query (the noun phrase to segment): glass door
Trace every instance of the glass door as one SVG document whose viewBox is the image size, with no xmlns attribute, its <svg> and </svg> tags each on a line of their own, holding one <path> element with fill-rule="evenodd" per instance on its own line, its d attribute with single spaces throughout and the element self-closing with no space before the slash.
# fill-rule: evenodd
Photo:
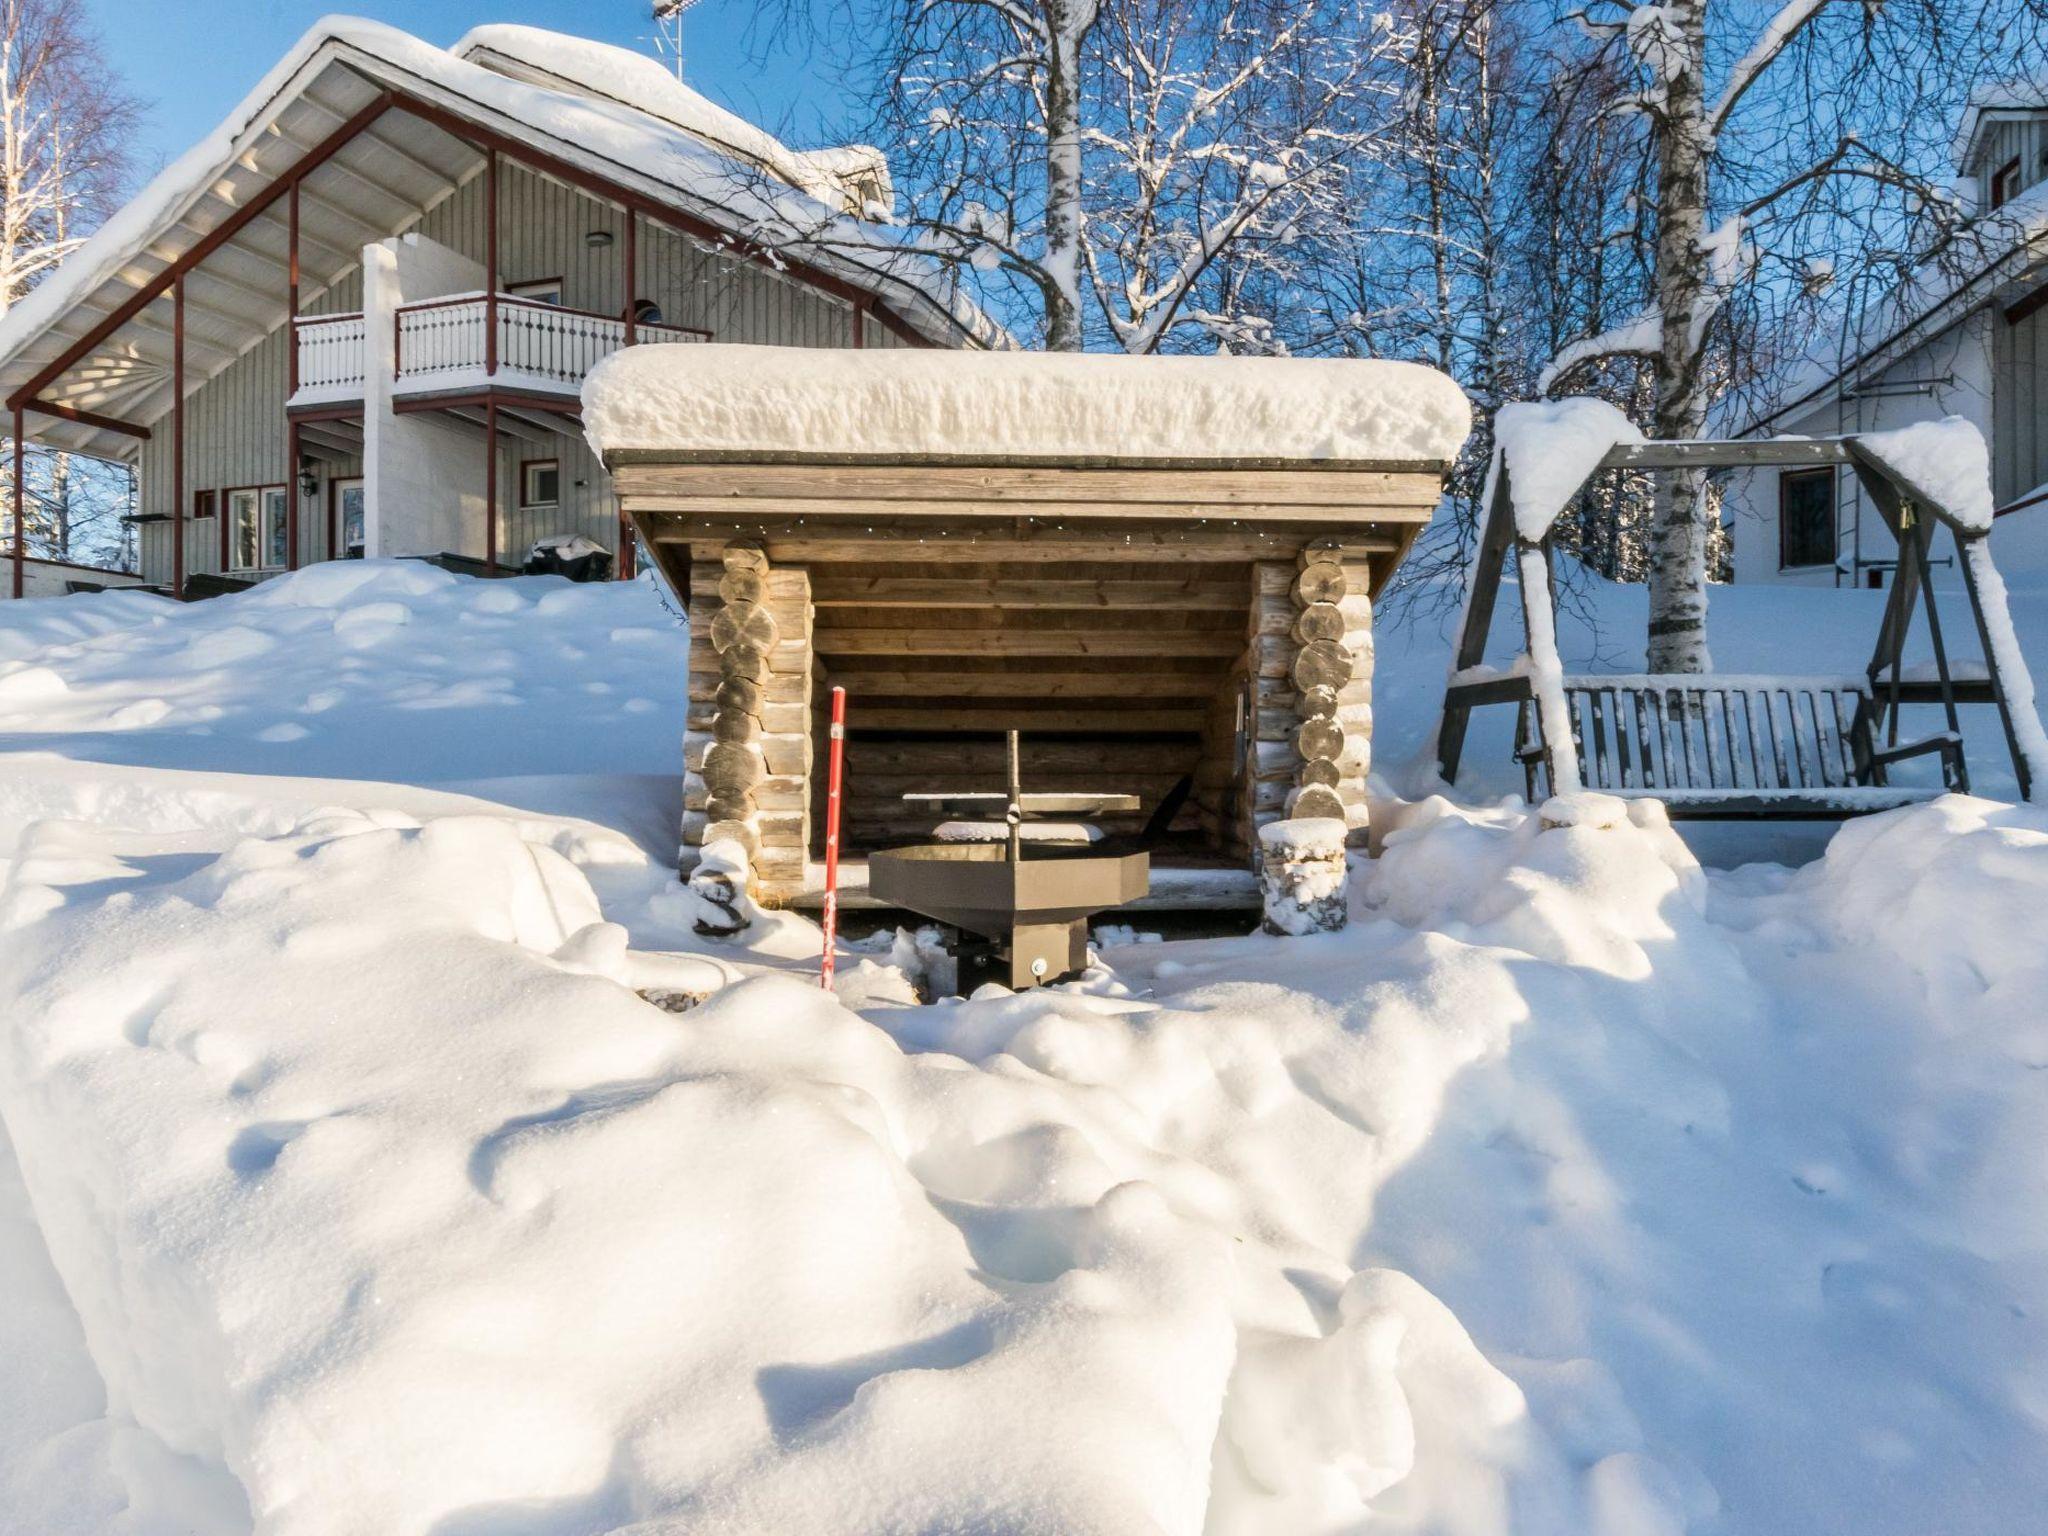
<svg viewBox="0 0 2048 1536">
<path fill-rule="evenodd" d="M 365 508 L 364 481 L 359 477 L 337 479 L 333 484 L 338 523 L 339 546 L 337 553 L 342 558 L 363 558 L 365 551 Z"/>
</svg>

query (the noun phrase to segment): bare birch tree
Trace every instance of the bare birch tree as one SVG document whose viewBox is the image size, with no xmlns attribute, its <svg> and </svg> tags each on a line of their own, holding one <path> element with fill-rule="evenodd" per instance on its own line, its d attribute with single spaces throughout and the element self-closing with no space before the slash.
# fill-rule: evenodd
<svg viewBox="0 0 2048 1536">
<path fill-rule="evenodd" d="M 109 67 L 82 0 L 0 0 L 0 316 L 69 255 L 123 195 L 129 170 L 129 150 L 140 107 Z M 92 537 L 96 546 L 109 546 L 125 492 L 125 472 L 81 471 L 61 452 L 30 476 L 24 520 L 32 542 L 60 557 L 70 557 L 80 537 Z M 10 522 L 16 514 L 11 480 L 4 487 Z"/>
<path fill-rule="evenodd" d="M 981 287 L 1007 293 L 1050 350 L 1077 350 L 1093 342 L 1135 352 L 1199 345 L 1260 349 L 1274 345 L 1274 316 L 1261 307 L 1318 241 L 1345 229 L 1344 191 L 1355 160 L 1377 153 L 1393 119 L 1409 40 L 1390 14 L 1358 0 L 841 0 L 836 39 L 880 38 L 863 62 L 876 91 L 867 131 L 889 153 L 905 203 L 898 224 L 928 254 L 979 274 Z M 814 232 L 814 240 L 847 240 L 840 228 Z"/>
</svg>

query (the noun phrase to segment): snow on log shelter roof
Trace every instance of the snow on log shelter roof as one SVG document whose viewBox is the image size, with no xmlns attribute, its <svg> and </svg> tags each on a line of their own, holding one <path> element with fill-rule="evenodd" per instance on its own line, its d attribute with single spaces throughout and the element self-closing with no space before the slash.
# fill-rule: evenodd
<svg viewBox="0 0 2048 1536">
<path fill-rule="evenodd" d="M 382 23 L 335 16 L 318 22 L 208 136 L 180 156 L 0 322 L 0 376 L 11 408 L 26 407 L 43 422 L 33 435 L 58 447 L 126 459 L 169 404 L 173 327 L 151 307 L 168 299 L 173 275 L 186 271 L 187 389 L 222 371 L 287 319 L 290 292 L 318 293 L 358 266 L 363 245 L 401 231 L 480 175 L 493 148 L 576 186 L 604 185 L 606 195 L 732 254 L 757 258 L 859 306 L 873 321 L 920 345 L 1005 345 L 1002 331 L 964 297 L 945 270 L 907 245 L 888 226 L 851 217 L 887 202 L 887 170 L 868 149 L 793 152 L 622 49 L 517 27 L 481 27 L 447 51 Z M 302 270 L 288 272 L 287 200 L 294 205 Z"/>
<path fill-rule="evenodd" d="M 726 835 L 753 848 L 760 895 L 801 903 L 815 899 L 822 844 L 822 702 L 835 683 L 850 693 L 843 848 L 852 858 L 850 900 L 861 899 L 860 854 L 932 833 L 915 795 L 1000 789 L 1005 730 L 1023 733 L 1023 777 L 1048 792 L 1136 794 L 1139 810 L 1105 817 L 1101 831 L 1150 851 L 1157 899 L 1213 906 L 1253 898 L 1249 866 L 1258 828 L 1286 817 L 1338 816 L 1362 839 L 1371 726 L 1371 603 L 1438 504 L 1445 472 L 1469 429 L 1469 408 L 1455 384 L 1426 367 L 1388 362 L 936 352 L 846 353 L 712 344 L 615 354 L 584 383 L 584 422 L 642 542 L 688 605 L 692 621 L 683 864 Z"/>
</svg>

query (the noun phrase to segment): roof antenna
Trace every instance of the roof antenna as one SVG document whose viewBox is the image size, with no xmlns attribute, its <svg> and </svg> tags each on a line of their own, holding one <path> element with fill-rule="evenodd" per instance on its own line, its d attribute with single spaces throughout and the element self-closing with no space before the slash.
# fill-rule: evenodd
<svg viewBox="0 0 2048 1536">
<path fill-rule="evenodd" d="M 652 18 L 657 26 L 656 48 L 658 55 L 672 58 L 675 75 L 679 83 L 683 80 L 684 67 L 682 43 L 683 15 L 697 4 L 699 0 L 652 0 Z"/>
</svg>

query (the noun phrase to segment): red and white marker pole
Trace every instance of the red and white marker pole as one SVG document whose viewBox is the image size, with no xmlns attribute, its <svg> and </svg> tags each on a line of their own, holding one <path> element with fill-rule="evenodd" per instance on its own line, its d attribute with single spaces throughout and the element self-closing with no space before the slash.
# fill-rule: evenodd
<svg viewBox="0 0 2048 1536">
<path fill-rule="evenodd" d="M 821 987 L 828 992 L 832 989 L 835 965 L 838 895 L 837 891 L 841 814 L 846 701 L 846 689 L 835 685 L 831 691 L 831 713 L 825 851 L 825 887 L 823 911 L 823 951 L 821 961 Z"/>
</svg>

